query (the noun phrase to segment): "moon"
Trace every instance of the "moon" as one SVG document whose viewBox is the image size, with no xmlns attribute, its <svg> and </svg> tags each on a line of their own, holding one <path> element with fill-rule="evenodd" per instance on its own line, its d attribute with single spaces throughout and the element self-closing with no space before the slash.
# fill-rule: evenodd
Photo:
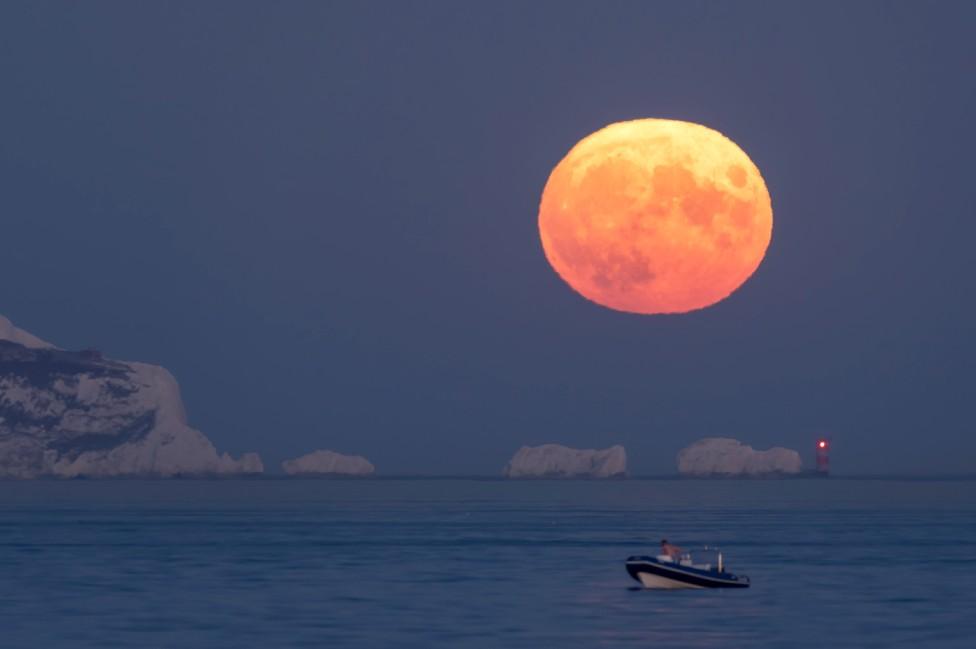
<svg viewBox="0 0 976 649">
<path fill-rule="evenodd" d="M 585 298 L 610 309 L 641 314 L 683 313 L 707 307 L 727 298 L 755 272 L 765 255 L 772 233 L 772 212 L 769 194 L 758 168 L 741 148 L 717 131 L 695 123 L 661 119 L 643 119 L 612 124 L 580 140 L 554 168 L 543 191 L 539 213 L 539 230 L 546 258 L 560 277 Z"/>
</svg>

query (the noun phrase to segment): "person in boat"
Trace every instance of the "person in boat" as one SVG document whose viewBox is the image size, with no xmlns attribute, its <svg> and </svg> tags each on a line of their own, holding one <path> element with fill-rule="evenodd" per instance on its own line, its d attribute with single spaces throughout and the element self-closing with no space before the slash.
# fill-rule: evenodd
<svg viewBox="0 0 976 649">
<path fill-rule="evenodd" d="M 679 561 L 682 553 L 682 549 L 675 545 L 669 543 L 666 539 L 661 539 L 660 554 L 669 557 L 675 562 Z"/>
</svg>

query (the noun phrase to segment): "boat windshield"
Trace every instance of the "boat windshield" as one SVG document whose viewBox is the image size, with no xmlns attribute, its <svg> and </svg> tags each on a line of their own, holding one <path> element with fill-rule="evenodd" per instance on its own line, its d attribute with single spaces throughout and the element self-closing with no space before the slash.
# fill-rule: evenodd
<svg viewBox="0 0 976 649">
<path fill-rule="evenodd" d="M 680 564 L 704 570 L 720 569 L 721 559 L 721 552 L 718 548 L 707 546 L 706 547 L 685 553 L 681 557 Z"/>
</svg>

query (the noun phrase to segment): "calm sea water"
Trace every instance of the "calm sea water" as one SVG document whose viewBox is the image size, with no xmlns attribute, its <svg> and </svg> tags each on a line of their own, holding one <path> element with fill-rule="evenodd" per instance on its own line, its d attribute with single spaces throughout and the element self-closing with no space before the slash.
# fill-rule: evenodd
<svg viewBox="0 0 976 649">
<path fill-rule="evenodd" d="M 316 481 L 302 480 L 0 483 L 0 647 L 111 647 L 976 647 L 976 481 L 781 480 L 779 481 L 634 480 L 615 482 L 429 480 Z M 662 535 L 686 547 L 720 543 L 733 571 L 750 575 L 754 587 L 745 591 L 639 591 L 622 566 L 627 555 L 652 551 Z"/>
</svg>

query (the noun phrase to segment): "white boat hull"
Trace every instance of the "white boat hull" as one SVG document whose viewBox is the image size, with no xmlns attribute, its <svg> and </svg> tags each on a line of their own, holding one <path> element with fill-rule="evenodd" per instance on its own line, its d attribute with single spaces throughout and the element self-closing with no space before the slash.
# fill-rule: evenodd
<svg viewBox="0 0 976 649">
<path fill-rule="evenodd" d="M 640 582 L 645 588 L 654 589 L 700 589 L 705 587 L 675 580 L 645 572 L 639 572 L 638 577 Z"/>
</svg>

